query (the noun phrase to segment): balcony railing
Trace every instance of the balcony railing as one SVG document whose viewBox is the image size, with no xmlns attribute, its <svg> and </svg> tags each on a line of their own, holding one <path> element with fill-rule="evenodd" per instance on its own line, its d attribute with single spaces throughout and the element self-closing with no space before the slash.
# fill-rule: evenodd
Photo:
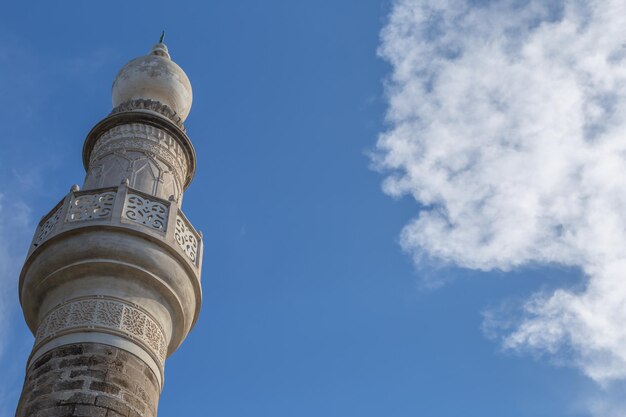
<svg viewBox="0 0 626 417">
<path fill-rule="evenodd" d="M 194 228 L 174 202 L 160 199 L 154 196 L 146 194 L 122 184 L 118 187 L 79 191 L 75 186 L 39 223 L 30 248 L 28 256 L 47 241 L 59 234 L 74 229 L 104 225 L 126 228 L 155 237 L 167 243 L 179 253 L 196 270 L 198 277 L 201 266 L 202 250 L 202 236 Z"/>
</svg>

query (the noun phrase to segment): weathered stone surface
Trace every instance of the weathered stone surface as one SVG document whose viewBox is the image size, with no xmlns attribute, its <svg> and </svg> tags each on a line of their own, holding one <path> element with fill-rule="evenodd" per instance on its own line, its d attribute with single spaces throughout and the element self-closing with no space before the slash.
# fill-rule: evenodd
<svg viewBox="0 0 626 417">
<path fill-rule="evenodd" d="M 149 54 L 132 60 L 121 69 L 113 83 L 112 94 L 113 107 L 116 107 L 130 100 L 143 99 L 150 99 L 158 101 L 166 105 L 179 115 L 181 119 L 185 120 L 191 108 L 193 95 L 190 82 L 183 70 L 171 60 L 167 47 L 160 43 L 155 45 Z"/>
<path fill-rule="evenodd" d="M 118 348 L 92 343 L 84 343 L 62 346 L 48 352 L 32 364 L 27 373 L 21 399 L 15 417 L 76 417 L 83 416 L 96 417 L 119 416 L 128 417 L 132 416 L 155 417 L 156 415 L 160 390 L 157 379 L 148 366 L 136 356 Z"/>
<path fill-rule="evenodd" d="M 39 223 L 20 274 L 19 293 L 24 317 L 35 339 L 17 412 L 17 417 L 92 416 L 155 417 L 166 358 L 178 348 L 196 322 L 201 302 L 202 234 L 196 231 L 181 211 L 183 194 L 195 174 L 196 152 L 182 125 L 192 103 L 191 85 L 181 68 L 171 61 L 165 45 L 157 44 L 149 55 L 133 60 L 120 71 L 113 87 L 114 110 L 90 130 L 83 147 L 83 162 L 88 174 L 82 191 L 77 184 Z"/>
</svg>

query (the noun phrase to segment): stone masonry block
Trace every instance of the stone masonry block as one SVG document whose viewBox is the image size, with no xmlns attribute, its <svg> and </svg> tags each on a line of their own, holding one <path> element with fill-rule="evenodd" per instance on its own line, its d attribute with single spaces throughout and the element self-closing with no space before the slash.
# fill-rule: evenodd
<svg viewBox="0 0 626 417">
<path fill-rule="evenodd" d="M 92 343 L 79 343 L 56 348 L 36 360 L 27 371 L 25 382 L 16 417 L 115 417 L 119 416 L 156 417 L 160 388 L 149 366 L 132 354 L 114 347 Z"/>
<path fill-rule="evenodd" d="M 78 417 L 105 417 L 108 410 L 105 408 L 98 407 L 91 405 L 77 405 L 74 410 L 73 416 Z"/>
</svg>

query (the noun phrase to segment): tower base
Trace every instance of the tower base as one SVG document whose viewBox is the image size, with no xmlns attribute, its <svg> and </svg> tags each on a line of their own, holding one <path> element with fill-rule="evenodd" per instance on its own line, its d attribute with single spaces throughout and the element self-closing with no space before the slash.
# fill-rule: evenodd
<svg viewBox="0 0 626 417">
<path fill-rule="evenodd" d="M 23 389 L 15 417 L 122 417 L 156 417 L 160 388 L 157 378 L 149 366 L 136 356 L 122 349 L 98 343 L 78 343 L 58 347 L 44 354 L 33 362 L 27 371 Z"/>
</svg>

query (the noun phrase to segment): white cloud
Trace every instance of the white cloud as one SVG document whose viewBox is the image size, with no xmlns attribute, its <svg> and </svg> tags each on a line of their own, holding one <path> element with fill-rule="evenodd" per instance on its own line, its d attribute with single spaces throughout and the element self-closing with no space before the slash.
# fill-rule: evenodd
<svg viewBox="0 0 626 417">
<path fill-rule="evenodd" d="M 0 193 L 0 359 L 3 354 L 6 341 L 11 339 L 7 334 L 11 320 L 15 319 L 15 314 L 18 310 L 17 295 L 17 287 L 20 268 L 24 260 L 25 249 L 28 244 L 28 235 L 32 228 L 31 210 L 20 200 L 12 199 L 5 195 Z"/>
<path fill-rule="evenodd" d="M 33 338 L 24 322 L 19 304 L 17 287 L 19 275 L 29 243 L 33 235 L 37 218 L 49 211 L 68 188 L 56 192 L 55 175 L 62 175 L 69 187 L 72 180 L 67 178 L 68 172 L 60 174 L 59 167 L 68 165 L 62 163 L 66 157 L 63 146 L 59 146 L 67 132 L 49 127 L 47 120 L 56 118 L 53 110 L 64 107 L 51 97 L 59 84 L 58 79 L 73 75 L 73 84 L 78 84 L 74 71 L 80 69 L 87 75 L 101 68 L 111 56 L 107 49 L 97 48 L 88 59 L 79 57 L 47 60 L 43 66 L 42 54 L 33 49 L 27 40 L 10 36 L 0 43 L 0 62 L 7 61 L 5 77 L 0 79 L 0 103 L 4 110 L 0 116 L 0 136 L 4 141 L 0 150 L 0 376 L 0 416 L 13 415 L 21 390 L 27 358 L 33 343 Z M 81 88 L 73 88 L 74 92 L 80 93 Z M 20 157 L 29 154 L 28 161 Z"/>
<path fill-rule="evenodd" d="M 4 183 L 4 192 L 0 194 L 0 367 L 3 377 L 0 383 L 0 416 L 8 416 L 15 412 L 15 408 L 19 397 L 24 376 L 24 366 L 26 358 L 32 345 L 32 338 L 29 333 L 25 332 L 18 301 L 18 281 L 20 269 L 24 260 L 25 253 L 34 230 L 32 211 L 15 192 L 10 190 L 11 186 Z"/>
<path fill-rule="evenodd" d="M 435 260 L 477 270 L 507 270 L 530 263 L 555 263 L 582 268 L 587 277 L 587 286 L 580 290 L 564 289 L 536 295 L 525 303 L 523 316 L 512 330 L 502 336 L 506 348 L 545 353 L 571 361 L 590 377 L 601 383 L 626 379 L 626 183 L 626 4 L 622 0 L 580 1 L 511 0 L 470 2 L 458 0 L 396 0 L 383 35 L 379 54 L 393 66 L 388 83 L 388 130 L 380 136 L 375 157 L 377 166 L 388 174 L 383 186 L 386 193 L 393 196 L 411 195 L 418 203 L 419 215 L 402 230 L 401 244 L 419 263 Z"/>
</svg>

